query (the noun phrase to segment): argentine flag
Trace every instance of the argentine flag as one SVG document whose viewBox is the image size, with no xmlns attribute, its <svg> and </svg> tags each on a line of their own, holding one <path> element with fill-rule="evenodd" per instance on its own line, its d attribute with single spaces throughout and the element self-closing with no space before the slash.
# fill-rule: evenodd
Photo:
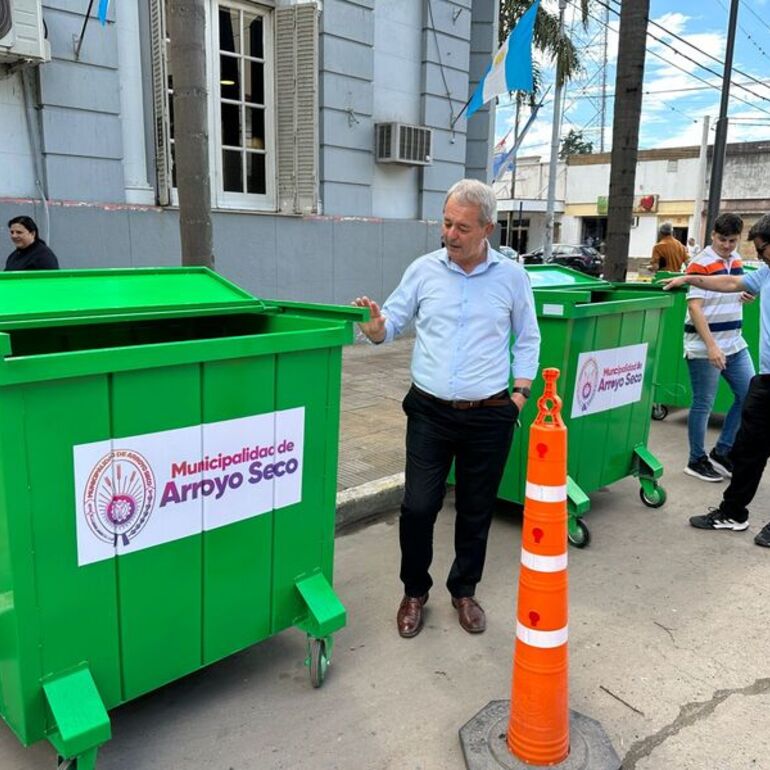
<svg viewBox="0 0 770 770">
<path fill-rule="evenodd" d="M 98 8 L 98 19 L 100 23 L 104 26 L 106 23 L 106 18 L 110 0 L 100 0 Z"/>
<path fill-rule="evenodd" d="M 528 10 L 522 15 L 504 43 L 497 52 L 469 102 L 466 115 L 469 117 L 491 99 L 500 94 L 516 90 L 529 91 L 533 90 L 531 49 L 535 20 L 540 0 L 535 0 Z"/>
</svg>

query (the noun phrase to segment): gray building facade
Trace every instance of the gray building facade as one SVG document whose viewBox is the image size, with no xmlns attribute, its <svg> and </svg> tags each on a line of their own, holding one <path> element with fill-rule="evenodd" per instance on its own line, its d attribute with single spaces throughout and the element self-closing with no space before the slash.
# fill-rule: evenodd
<svg viewBox="0 0 770 770">
<path fill-rule="evenodd" d="M 343 303 L 362 293 L 382 299 L 395 285 L 407 263 L 439 245 L 441 207 L 446 189 L 464 175 L 489 180 L 494 126 L 494 106 L 453 123 L 497 48 L 497 0 L 322 0 L 207 0 L 207 51 L 212 207 L 217 270 L 258 296 Z M 42 63 L 15 62 L 8 55 L 0 66 L 0 216 L 33 215 L 64 268 L 179 265 L 180 251 L 173 165 L 173 74 L 170 70 L 163 0 L 129 0 L 111 3 L 105 26 L 90 18 L 81 37 L 88 0 L 11 0 L 40 6 L 51 57 Z M 389 123 L 432 129 L 428 163 L 386 163 L 376 161 L 375 125 Z"/>
</svg>

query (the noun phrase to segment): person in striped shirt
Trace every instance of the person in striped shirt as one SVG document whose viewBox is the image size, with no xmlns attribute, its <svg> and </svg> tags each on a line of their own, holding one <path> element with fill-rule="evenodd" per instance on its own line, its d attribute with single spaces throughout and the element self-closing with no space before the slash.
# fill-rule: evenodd
<svg viewBox="0 0 770 770">
<path fill-rule="evenodd" d="M 770 453 L 770 268 L 770 214 L 764 214 L 751 228 L 747 236 L 753 241 L 759 259 L 764 263 L 758 270 L 735 276 L 726 274 L 715 276 L 688 274 L 663 281 L 665 290 L 688 284 L 715 291 L 732 293 L 744 291 L 756 296 L 761 295 L 760 326 L 759 374 L 752 378 L 732 453 L 734 469 L 730 484 L 724 492 L 720 505 L 704 514 L 690 517 L 690 525 L 705 530 L 742 532 L 749 528 L 749 506 L 757 493 Z M 760 546 L 770 548 L 770 522 L 755 535 L 754 542 Z"/>
<path fill-rule="evenodd" d="M 742 334 L 742 303 L 752 298 L 742 293 L 719 293 L 691 284 L 688 295 L 684 334 L 684 353 L 687 360 L 693 395 L 688 421 L 689 457 L 684 473 L 708 482 L 721 482 L 724 477 L 732 477 L 730 454 L 740 422 L 741 410 L 755 370 Z M 690 275 L 713 276 L 725 275 L 736 276 L 744 275 L 741 259 L 736 249 L 743 227 L 743 220 L 735 214 L 723 213 L 715 219 L 711 243 L 689 263 L 686 273 Z M 734 395 L 734 401 L 725 418 L 718 440 L 707 456 L 705 448 L 706 429 L 721 377 L 725 379 Z"/>
</svg>

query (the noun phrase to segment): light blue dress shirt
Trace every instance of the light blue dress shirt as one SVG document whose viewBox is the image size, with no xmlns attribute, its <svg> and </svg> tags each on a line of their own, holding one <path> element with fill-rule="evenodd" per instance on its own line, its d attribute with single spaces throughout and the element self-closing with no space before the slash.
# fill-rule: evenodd
<svg viewBox="0 0 770 770">
<path fill-rule="evenodd" d="M 533 380 L 538 370 L 540 341 L 533 295 L 528 276 L 522 267 L 487 246 L 487 259 L 468 274 L 452 261 L 444 248 L 418 258 L 406 270 L 398 286 L 382 306 L 386 335 L 384 341 L 389 342 L 404 331 L 411 321 L 415 320 L 416 336 L 411 368 L 413 381 L 421 389 L 445 400 L 476 400 L 491 396 L 507 388 L 510 375 Z"/>
<path fill-rule="evenodd" d="M 760 366 L 759 373 L 764 374 L 770 374 L 770 269 L 765 263 L 758 270 L 744 273 L 741 277 L 742 282 L 747 291 L 755 295 L 760 295 Z"/>
</svg>

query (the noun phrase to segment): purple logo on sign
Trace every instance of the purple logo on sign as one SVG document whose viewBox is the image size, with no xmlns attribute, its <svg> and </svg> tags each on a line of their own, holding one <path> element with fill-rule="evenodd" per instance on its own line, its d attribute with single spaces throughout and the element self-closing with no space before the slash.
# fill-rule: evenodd
<svg viewBox="0 0 770 770">
<path fill-rule="evenodd" d="M 576 393 L 580 411 L 585 412 L 588 408 L 594 397 L 597 391 L 599 375 L 599 370 L 597 362 L 595 358 L 589 357 L 584 362 L 579 372 Z"/>
<path fill-rule="evenodd" d="M 84 508 L 86 520 L 91 531 L 102 541 L 117 545 L 119 539 L 125 546 L 141 531 L 146 524 L 154 507 L 156 495 L 156 483 L 152 468 L 142 455 L 132 450 L 117 449 L 107 454 L 98 461 L 89 475 L 84 494 Z"/>
</svg>

